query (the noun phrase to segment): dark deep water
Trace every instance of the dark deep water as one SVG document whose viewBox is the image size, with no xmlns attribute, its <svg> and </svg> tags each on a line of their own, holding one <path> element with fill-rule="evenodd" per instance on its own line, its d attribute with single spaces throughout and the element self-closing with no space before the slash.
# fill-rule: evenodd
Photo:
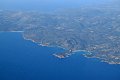
<svg viewBox="0 0 120 80">
<path fill-rule="evenodd" d="M 70 57 L 71 58 L 63 59 L 58 59 L 51 55 L 53 53 L 61 51 L 61 49 L 56 48 L 42 47 L 30 41 L 24 40 L 22 37 L 21 33 L 15 33 L 5 32 L 1 32 L 0 35 L 0 80 L 120 80 L 120 65 L 110 65 L 106 63 L 103 63 L 96 59 L 88 59 L 84 57 L 79 53 Z"/>
</svg>

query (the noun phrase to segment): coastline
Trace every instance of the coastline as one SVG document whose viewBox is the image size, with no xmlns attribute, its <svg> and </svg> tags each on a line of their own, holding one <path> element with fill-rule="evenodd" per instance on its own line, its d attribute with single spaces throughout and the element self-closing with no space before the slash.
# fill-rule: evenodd
<svg viewBox="0 0 120 80">
<path fill-rule="evenodd" d="M 100 60 L 100 62 L 104 62 L 104 63 L 117 65 L 118 64 L 119 66 L 120 63 L 111 62 L 104 60 L 103 59 L 99 57 L 94 57 L 96 56 L 92 57 L 87 57 L 89 56 L 85 55 L 88 54 L 91 55 L 92 53 L 88 51 L 84 50 L 76 50 L 72 52 L 71 55 L 76 54 L 78 52 L 85 52 L 86 54 L 83 54 L 82 55 L 87 58 L 95 58 Z M 57 46 L 52 45 L 54 46 L 50 45 L 45 45 L 41 43 L 37 42 L 32 39 L 29 39 L 24 36 L 24 34 L 22 34 L 23 39 L 26 40 L 30 41 L 37 44 L 39 46 L 52 47 L 56 47 L 62 49 L 66 51 L 67 49 L 64 48 L 60 46 L 55 45 Z M 0 31 L 0 33 L 8 32 L 13 33 L 23 33 L 25 31 Z M 54 54 L 53 53 L 53 55 L 54 55 Z"/>
</svg>

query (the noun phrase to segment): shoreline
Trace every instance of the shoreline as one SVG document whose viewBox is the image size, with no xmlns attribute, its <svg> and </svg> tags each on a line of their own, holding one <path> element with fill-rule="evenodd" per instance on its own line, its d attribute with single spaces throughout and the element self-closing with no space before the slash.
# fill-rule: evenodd
<svg viewBox="0 0 120 80">
<path fill-rule="evenodd" d="M 117 65 L 118 64 L 119 66 L 120 63 L 116 63 L 112 62 L 112 63 L 108 61 L 102 60 L 101 58 L 97 57 L 89 57 L 85 55 L 88 54 L 93 54 L 91 52 L 84 50 L 76 50 L 72 52 L 72 54 L 76 54 L 78 52 L 85 52 L 87 54 L 82 54 L 84 57 L 89 58 L 95 58 L 101 60 L 100 62 L 104 62 L 104 63 Z M 47 45 L 45 45 L 41 43 L 37 42 L 32 39 L 27 38 L 23 35 L 22 34 L 23 39 L 29 41 L 38 45 L 39 46 L 52 47 L 54 48 L 55 47 L 65 50 L 68 50 L 64 48 L 60 46 L 55 45 L 57 46 Z M 23 33 L 25 31 L 0 31 L 0 33 L 10 32 L 11 33 Z"/>
</svg>

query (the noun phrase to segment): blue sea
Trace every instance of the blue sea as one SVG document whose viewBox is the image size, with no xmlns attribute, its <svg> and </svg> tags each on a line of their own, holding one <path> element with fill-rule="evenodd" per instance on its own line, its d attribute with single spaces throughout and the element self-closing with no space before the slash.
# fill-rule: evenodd
<svg viewBox="0 0 120 80">
<path fill-rule="evenodd" d="M 53 47 L 44 47 L 37 45 L 37 44 L 27 40 L 24 40 L 21 33 L 9 32 L 1 32 L 0 35 L 0 80 L 120 80 L 120 65 L 112 65 L 105 63 L 99 61 L 101 60 L 89 58 L 85 58 L 82 54 L 86 54 L 85 53 L 79 52 L 76 54 L 68 58 L 64 59 L 59 59 L 51 55 L 54 53 L 56 53 L 62 51 L 62 49 Z"/>
</svg>

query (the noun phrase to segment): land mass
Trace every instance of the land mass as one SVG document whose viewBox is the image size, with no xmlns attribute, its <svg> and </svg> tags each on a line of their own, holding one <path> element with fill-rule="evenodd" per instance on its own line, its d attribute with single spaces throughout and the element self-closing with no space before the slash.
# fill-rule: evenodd
<svg viewBox="0 0 120 80">
<path fill-rule="evenodd" d="M 57 53 L 53 54 L 53 55 L 59 58 L 65 58 L 70 56 L 74 53 L 73 52 L 81 50 L 88 52 L 87 54 L 84 54 L 84 56 L 92 58 L 98 58 L 102 60 L 100 61 L 106 62 L 110 64 L 120 64 L 120 9 L 118 8 L 104 7 L 106 8 L 81 8 L 76 10 L 70 11 L 65 11 L 58 13 L 53 14 L 49 13 L 44 13 L 29 11 L 18 11 L 0 10 L 0 31 L 6 31 L 15 32 L 19 31 L 22 32 L 24 38 L 28 40 L 30 40 L 37 43 L 38 44 L 46 46 L 53 46 L 60 47 L 66 50 L 64 51 L 66 52 L 55 54 Z"/>
</svg>

